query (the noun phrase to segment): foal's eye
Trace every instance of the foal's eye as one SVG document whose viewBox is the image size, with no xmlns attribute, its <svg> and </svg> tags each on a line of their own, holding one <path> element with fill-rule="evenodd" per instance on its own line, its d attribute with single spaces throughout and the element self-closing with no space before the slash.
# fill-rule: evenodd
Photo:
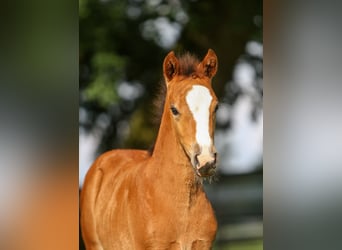
<svg viewBox="0 0 342 250">
<path fill-rule="evenodd" d="M 176 116 L 179 115 L 179 111 L 173 106 L 171 106 L 171 110 L 172 114 Z"/>
</svg>

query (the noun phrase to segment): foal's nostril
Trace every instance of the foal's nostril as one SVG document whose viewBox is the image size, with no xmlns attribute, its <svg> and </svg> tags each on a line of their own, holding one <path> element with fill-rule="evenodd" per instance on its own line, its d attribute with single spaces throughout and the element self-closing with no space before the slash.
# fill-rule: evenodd
<svg viewBox="0 0 342 250">
<path fill-rule="evenodd" d="M 194 167 L 198 167 L 200 165 L 198 157 L 199 154 L 194 154 L 193 158 L 192 156 L 191 158 L 191 162 L 193 166 Z"/>
<path fill-rule="evenodd" d="M 213 153 L 214 157 L 214 165 L 216 163 L 217 159 L 217 152 L 215 152 Z"/>
<path fill-rule="evenodd" d="M 196 154 L 195 157 L 195 166 L 198 166 L 199 165 L 198 154 Z"/>
</svg>

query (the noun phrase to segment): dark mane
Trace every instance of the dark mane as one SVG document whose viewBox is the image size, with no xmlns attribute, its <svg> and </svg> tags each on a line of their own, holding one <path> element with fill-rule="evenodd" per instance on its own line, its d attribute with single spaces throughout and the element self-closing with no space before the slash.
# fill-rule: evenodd
<svg viewBox="0 0 342 250">
<path fill-rule="evenodd" d="M 197 67 L 200 62 L 199 61 L 197 57 L 190 54 L 190 53 L 186 53 L 180 57 L 178 57 L 179 65 L 179 71 L 180 69 L 179 75 L 186 77 L 194 76 L 198 77 L 197 71 Z M 167 90 L 165 82 L 165 80 L 164 80 L 162 81 L 161 81 L 158 87 L 157 95 L 153 101 L 154 114 L 153 118 L 153 122 L 156 126 L 160 126 L 161 119 L 163 112 L 165 101 L 166 94 Z M 154 145 L 149 149 L 150 154 L 152 154 L 153 153 Z"/>
<path fill-rule="evenodd" d="M 179 58 L 179 67 L 180 71 L 179 74 L 186 77 L 189 77 L 195 73 L 197 73 L 197 67 L 199 63 L 199 62 L 198 58 L 188 53 L 185 54 Z"/>
</svg>

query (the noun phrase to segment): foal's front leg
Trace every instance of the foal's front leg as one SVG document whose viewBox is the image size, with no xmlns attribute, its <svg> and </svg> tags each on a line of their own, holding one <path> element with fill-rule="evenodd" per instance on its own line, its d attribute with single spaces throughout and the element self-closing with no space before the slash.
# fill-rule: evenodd
<svg viewBox="0 0 342 250">
<path fill-rule="evenodd" d="M 208 250 L 212 249 L 212 243 L 213 243 L 212 241 L 202 240 L 197 240 L 192 243 L 191 250 Z"/>
</svg>

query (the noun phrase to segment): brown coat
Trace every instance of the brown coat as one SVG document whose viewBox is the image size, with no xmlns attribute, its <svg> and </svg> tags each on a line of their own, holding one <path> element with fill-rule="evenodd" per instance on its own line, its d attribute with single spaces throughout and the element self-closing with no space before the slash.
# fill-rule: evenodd
<svg viewBox="0 0 342 250">
<path fill-rule="evenodd" d="M 194 121 L 190 113 L 185 108 L 179 107 L 183 117 L 174 114 L 170 111 L 174 98 L 185 99 L 186 89 L 190 88 L 192 84 L 202 85 L 209 89 L 214 98 L 210 107 L 210 134 L 213 138 L 214 128 L 214 112 L 217 101 L 211 87 L 211 78 L 215 75 L 217 68 L 217 58 L 213 51 L 209 50 L 207 55 L 201 63 L 196 62 L 193 72 L 189 71 L 190 77 L 183 73 L 184 67 L 181 60 L 177 59 L 171 51 L 164 61 L 164 75 L 167 86 L 167 92 L 164 109 L 159 132 L 153 153 L 140 150 L 113 150 L 103 154 L 97 159 L 88 172 L 86 177 L 81 195 L 81 224 L 83 239 L 88 250 L 135 249 L 210 249 L 215 238 L 217 228 L 217 224 L 213 210 L 207 198 L 203 189 L 201 174 L 195 172 L 196 167 L 201 170 L 201 163 L 196 159 L 214 159 L 209 165 L 206 161 L 205 166 L 211 171 L 215 168 L 216 160 L 216 154 L 214 146 L 210 147 L 210 156 L 202 156 L 198 145 L 190 140 L 195 140 Z M 182 86 L 177 82 L 182 82 Z"/>
</svg>

